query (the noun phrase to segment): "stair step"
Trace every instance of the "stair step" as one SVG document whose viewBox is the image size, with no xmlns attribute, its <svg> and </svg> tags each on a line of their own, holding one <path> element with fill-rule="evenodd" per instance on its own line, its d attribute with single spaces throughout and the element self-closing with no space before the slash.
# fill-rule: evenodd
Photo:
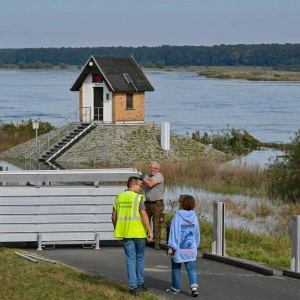
<svg viewBox="0 0 300 300">
<path fill-rule="evenodd" d="M 50 158 L 52 157 L 56 158 L 56 154 L 60 151 L 59 155 L 67 149 L 69 147 L 64 147 L 68 144 L 72 145 L 73 141 L 74 139 L 75 141 L 78 136 L 79 138 L 91 130 L 96 127 L 95 123 L 92 127 L 91 124 L 81 123 L 83 124 L 80 124 L 75 127 L 63 137 L 58 141 L 52 145 L 40 155 L 39 160 L 40 161 L 46 161 Z M 62 152 L 60 150 L 62 149 Z"/>
</svg>

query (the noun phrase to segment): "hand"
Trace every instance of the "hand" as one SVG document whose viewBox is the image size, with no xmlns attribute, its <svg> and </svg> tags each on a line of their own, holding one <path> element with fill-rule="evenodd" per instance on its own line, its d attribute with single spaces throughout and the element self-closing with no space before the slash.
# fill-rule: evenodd
<svg viewBox="0 0 300 300">
<path fill-rule="evenodd" d="M 171 248 L 168 248 L 168 255 L 172 255 L 174 252 L 175 251 Z"/>
<path fill-rule="evenodd" d="M 148 243 L 152 241 L 153 241 L 153 235 L 152 231 L 148 231 L 147 236 L 147 241 Z"/>
</svg>

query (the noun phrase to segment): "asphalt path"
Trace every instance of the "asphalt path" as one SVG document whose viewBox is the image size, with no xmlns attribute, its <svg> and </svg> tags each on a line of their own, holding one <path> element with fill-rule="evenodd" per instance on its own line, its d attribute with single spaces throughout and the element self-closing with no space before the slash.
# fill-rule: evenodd
<svg viewBox="0 0 300 300">
<path fill-rule="evenodd" d="M 199 280 L 199 295 L 197 299 L 206 300 L 282 300 L 300 300 L 300 280 L 282 276 L 267 276 L 243 269 L 222 263 L 204 259 L 200 253 L 197 259 L 197 268 Z M 39 251 L 32 249 L 25 249 L 29 252 L 48 258 L 85 271 L 91 274 L 101 275 L 120 282 L 127 283 L 127 278 L 125 258 L 122 243 L 120 242 L 111 241 L 106 243 L 100 242 L 100 250 L 90 249 L 84 249 L 80 246 L 57 246 L 52 250 L 47 250 Z M 187 274 L 183 265 L 181 283 L 181 293 L 177 295 L 172 295 L 166 294 L 165 290 L 171 286 L 171 278 L 170 257 L 166 255 L 166 250 L 157 250 L 147 247 L 145 253 L 145 284 L 151 292 L 166 299 L 178 299 L 178 300 L 190 298 L 190 289 Z"/>
</svg>

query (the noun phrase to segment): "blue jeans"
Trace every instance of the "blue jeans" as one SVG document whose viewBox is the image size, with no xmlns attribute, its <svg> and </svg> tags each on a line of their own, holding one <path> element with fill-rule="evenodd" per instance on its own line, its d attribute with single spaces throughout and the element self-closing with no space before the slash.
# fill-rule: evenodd
<svg viewBox="0 0 300 300">
<path fill-rule="evenodd" d="M 198 288 L 198 279 L 196 267 L 196 261 L 190 261 L 188 262 L 184 262 L 186 270 L 188 274 L 190 285 L 191 288 L 196 287 Z M 177 291 L 179 292 L 180 291 L 181 271 L 181 263 L 177 263 L 172 260 L 174 259 L 171 259 L 172 265 L 172 288 Z"/>
<path fill-rule="evenodd" d="M 146 242 L 146 238 L 123 238 L 124 249 L 126 258 L 127 272 L 129 284 L 129 289 L 132 290 L 138 287 L 136 286 L 144 284 L 144 255 Z"/>
</svg>

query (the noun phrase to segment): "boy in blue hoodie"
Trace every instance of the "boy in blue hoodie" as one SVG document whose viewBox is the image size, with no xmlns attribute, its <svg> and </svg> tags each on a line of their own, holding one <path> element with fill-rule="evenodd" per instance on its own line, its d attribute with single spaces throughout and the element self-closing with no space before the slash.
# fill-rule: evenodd
<svg viewBox="0 0 300 300">
<path fill-rule="evenodd" d="M 184 263 L 189 277 L 191 292 L 191 297 L 198 297 L 198 279 L 196 265 L 197 250 L 200 243 L 200 230 L 197 216 L 193 210 L 195 206 L 195 199 L 189 195 L 181 195 L 179 198 L 179 206 L 180 210 L 175 214 L 171 224 L 168 242 L 168 254 L 171 255 L 172 271 L 172 284 L 171 288 L 165 291 L 169 293 L 178 294 L 180 291 L 181 263 Z"/>
</svg>

